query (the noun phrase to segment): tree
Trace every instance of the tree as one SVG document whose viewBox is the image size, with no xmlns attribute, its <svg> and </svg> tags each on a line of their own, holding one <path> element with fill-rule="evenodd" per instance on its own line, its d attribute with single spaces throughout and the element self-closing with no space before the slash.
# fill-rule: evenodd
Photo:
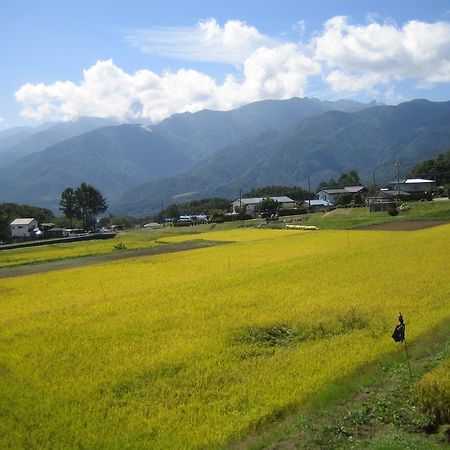
<svg viewBox="0 0 450 450">
<path fill-rule="evenodd" d="M 323 190 L 329 188 L 335 188 L 349 186 L 357 186 L 361 185 L 361 181 L 358 173 L 354 170 L 349 171 L 351 172 L 341 174 L 337 181 L 334 179 L 325 180 L 321 182 L 318 186 L 317 190 Z"/>
<path fill-rule="evenodd" d="M 11 239 L 10 230 L 10 222 L 16 218 L 33 217 L 40 223 L 45 222 L 53 222 L 55 219 L 53 212 L 47 209 L 29 205 L 23 205 L 12 203 L 0 203 L 0 241 L 8 241 Z"/>
<path fill-rule="evenodd" d="M 277 213 L 281 206 L 280 203 L 272 198 L 268 197 L 268 198 L 263 199 L 259 204 L 257 208 L 258 212 L 260 212 L 262 218 L 263 217 L 268 218 Z"/>
<path fill-rule="evenodd" d="M 415 178 L 418 177 L 431 179 L 435 180 L 437 185 L 446 184 L 450 184 L 450 151 L 446 151 L 448 152 L 439 154 L 436 158 L 427 160 L 420 163 L 413 168 L 409 174 L 409 177 Z"/>
<path fill-rule="evenodd" d="M 343 173 L 339 178 L 338 181 L 338 185 L 341 186 L 356 186 L 361 185 L 361 181 L 359 176 L 355 170 L 353 170 L 347 173 Z"/>
<path fill-rule="evenodd" d="M 113 218 L 112 216 L 110 223 L 119 227 L 120 228 L 125 229 L 132 228 L 134 225 L 133 221 L 130 217 L 124 216 L 114 216 Z"/>
<path fill-rule="evenodd" d="M 60 205 L 60 209 L 63 213 L 66 218 L 70 221 L 70 226 L 73 227 L 73 219 L 77 218 L 78 214 L 78 206 L 76 200 L 74 191 L 72 187 L 67 187 L 61 195 Z"/>
<path fill-rule="evenodd" d="M 306 190 L 301 187 L 297 186 L 290 186 L 272 185 L 262 187 L 258 188 L 255 188 L 247 192 L 242 196 L 247 197 L 262 197 L 264 198 L 269 196 L 273 197 L 280 196 L 287 196 L 297 201 L 301 202 L 307 199 L 314 197 L 314 193 Z"/>
<path fill-rule="evenodd" d="M 80 220 L 84 229 L 88 230 L 91 228 L 95 229 L 95 220 L 97 214 L 105 212 L 107 208 L 106 200 L 96 188 L 83 182 L 77 189 L 67 188 L 62 193 L 60 204 L 60 208 L 64 213 L 67 218 L 75 218 Z"/>
<path fill-rule="evenodd" d="M 74 192 L 75 201 L 78 208 L 77 213 L 77 218 L 81 220 L 84 229 L 87 230 L 92 227 L 95 231 L 95 219 L 97 214 L 105 212 L 107 209 L 106 199 L 102 195 L 96 188 L 83 182 Z"/>
</svg>

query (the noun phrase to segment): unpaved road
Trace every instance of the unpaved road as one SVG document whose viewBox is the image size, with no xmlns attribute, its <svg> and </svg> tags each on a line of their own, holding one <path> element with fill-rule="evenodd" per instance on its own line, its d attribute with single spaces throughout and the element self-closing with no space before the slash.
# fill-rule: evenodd
<svg viewBox="0 0 450 450">
<path fill-rule="evenodd" d="M 155 247 L 118 252 L 82 257 L 70 258 L 31 264 L 0 268 L 0 278 L 42 273 L 58 270 L 70 269 L 95 264 L 99 264 L 131 258 L 178 252 L 195 249 L 209 247 L 226 243 L 227 242 L 197 240 L 171 244 L 165 244 Z"/>
</svg>

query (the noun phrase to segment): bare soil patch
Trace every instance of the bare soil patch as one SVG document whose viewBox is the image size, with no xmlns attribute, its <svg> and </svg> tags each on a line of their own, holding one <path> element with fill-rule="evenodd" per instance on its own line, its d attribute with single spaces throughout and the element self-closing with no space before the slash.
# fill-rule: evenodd
<svg viewBox="0 0 450 450">
<path fill-rule="evenodd" d="M 372 230 L 389 231 L 412 231 L 432 227 L 446 224 L 450 222 L 442 220 L 422 220 L 424 221 L 416 220 L 398 220 L 400 221 L 389 222 L 377 224 L 367 225 L 357 228 L 360 229 Z"/>
<path fill-rule="evenodd" d="M 165 244 L 155 247 L 117 252 L 105 254 L 63 259 L 32 264 L 0 268 L 0 279 L 2 278 L 42 273 L 58 270 L 68 269 L 90 265 L 110 262 L 125 259 L 184 251 L 193 249 L 209 247 L 227 243 L 212 241 L 198 240 L 196 241 L 189 241 L 172 244 Z"/>
</svg>

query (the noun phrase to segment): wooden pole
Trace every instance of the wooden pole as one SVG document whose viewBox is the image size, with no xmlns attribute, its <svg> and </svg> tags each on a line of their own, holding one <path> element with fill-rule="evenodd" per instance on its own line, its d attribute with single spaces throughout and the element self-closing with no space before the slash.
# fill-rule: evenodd
<svg viewBox="0 0 450 450">
<path fill-rule="evenodd" d="M 406 339 L 405 337 L 404 340 L 404 345 L 405 351 L 408 367 L 410 378 L 412 382 L 412 372 L 411 370 L 409 356 L 407 348 Z"/>
</svg>

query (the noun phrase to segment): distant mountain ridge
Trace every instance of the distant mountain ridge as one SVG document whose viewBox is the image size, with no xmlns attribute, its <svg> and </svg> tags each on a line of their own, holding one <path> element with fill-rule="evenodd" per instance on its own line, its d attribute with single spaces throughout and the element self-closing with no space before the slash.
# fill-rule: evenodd
<svg viewBox="0 0 450 450">
<path fill-rule="evenodd" d="M 330 102 L 326 104 L 316 99 L 293 98 L 288 100 L 267 100 L 253 103 L 231 111 L 214 111 L 206 110 L 195 113 L 176 114 L 157 125 L 141 128 L 134 125 L 118 125 L 108 120 L 82 117 L 73 121 L 41 125 L 37 128 L 22 128 L 4 132 L 4 139 L 0 136 L 0 200 L 32 203 L 57 210 L 60 190 L 69 184 L 75 184 L 84 181 L 99 187 L 112 202 L 125 191 L 141 183 L 170 175 L 191 166 L 193 161 L 199 162 L 229 146 L 262 132 L 285 130 L 291 125 L 307 117 L 318 115 L 333 108 L 365 108 L 369 105 L 348 101 Z M 7 138 L 17 141 L 13 147 L 1 147 Z M 114 136 L 111 130 L 101 130 L 106 126 L 113 125 L 119 130 Z M 142 130 L 152 130 L 151 143 Z M 141 159 L 140 164 L 135 160 L 138 154 Z M 131 146 L 136 149 L 135 154 L 131 151 Z"/>
<path fill-rule="evenodd" d="M 30 203 L 56 209 L 62 191 L 65 187 L 78 185 L 87 180 L 105 194 L 109 200 L 138 183 L 172 174 L 191 165 L 191 160 L 158 135 L 139 125 L 121 125 L 115 126 L 103 127 L 61 142 L 41 152 L 36 152 L 11 164 L 0 172 L 0 199 L 10 199 L 18 203 Z M 19 184 L 16 180 L 23 180 Z"/>
<path fill-rule="evenodd" d="M 176 114 L 164 120 L 154 128 L 155 132 L 159 133 L 175 145 L 183 149 L 188 156 L 196 161 L 209 156 L 222 149 L 248 137 L 270 130 L 283 130 L 305 118 L 319 115 L 331 110 L 348 111 L 361 110 L 375 105 L 365 104 L 348 100 L 340 100 L 333 102 L 307 98 L 293 98 L 286 100 L 265 100 L 252 103 L 230 111 L 221 111 L 203 110 L 196 113 L 186 113 Z"/>
<path fill-rule="evenodd" d="M 37 152 L 42 151 L 58 143 L 76 136 L 104 126 L 117 125 L 115 121 L 101 118 L 89 117 L 80 117 L 78 119 L 66 122 L 59 122 L 52 124 L 45 124 L 35 129 L 28 127 L 18 127 L 17 129 L 5 130 L 0 136 L 0 164 L 3 164 L 15 161 L 24 156 Z M 2 134 L 6 135 L 2 139 Z"/>
<path fill-rule="evenodd" d="M 417 100 L 394 106 L 378 106 L 352 113 L 330 111 L 318 116 L 306 118 L 282 132 L 271 131 L 246 139 L 218 152 L 182 174 L 136 187 L 125 193 L 112 206 L 115 211 L 133 214 L 154 212 L 159 208 L 156 199 L 170 203 L 211 196 L 237 197 L 239 189 L 248 190 L 254 187 L 275 184 L 307 186 L 309 176 L 313 185 L 352 169 L 356 170 L 368 180 L 375 171 L 379 181 L 386 181 L 394 176 L 392 163 L 397 159 L 414 160 L 432 157 L 450 146 L 450 102 L 435 103 L 424 100 Z"/>
<path fill-rule="evenodd" d="M 313 187 L 323 180 L 355 168 L 367 180 L 372 179 L 372 172 L 376 171 L 377 180 L 382 181 L 392 177 L 392 164 L 395 159 L 414 160 L 432 157 L 450 147 L 450 102 L 439 103 L 417 100 L 394 106 L 363 104 L 349 100 L 329 102 L 306 98 L 286 100 L 269 100 L 253 103 L 231 111 L 202 111 L 195 113 L 176 114 L 156 125 L 142 126 L 134 124 L 112 125 L 104 126 L 104 119 L 86 118 L 84 123 L 95 129 L 84 133 L 82 119 L 77 130 L 73 123 L 47 125 L 40 130 L 17 129 L 0 136 L 0 201 L 22 202 L 50 208 L 57 212 L 60 193 L 67 186 L 88 182 L 101 190 L 111 205 L 110 212 L 143 215 L 157 211 L 162 203 L 174 203 L 207 197 L 235 197 L 240 188 L 247 190 L 269 184 L 294 184 L 306 187 L 309 176 Z M 32 152 L 7 163 L 1 161 L 2 142 L 18 133 L 25 133 L 25 142 L 31 142 Z M 43 132 L 58 142 L 39 151 Z M 65 139 L 66 131 L 76 135 Z"/>
</svg>

